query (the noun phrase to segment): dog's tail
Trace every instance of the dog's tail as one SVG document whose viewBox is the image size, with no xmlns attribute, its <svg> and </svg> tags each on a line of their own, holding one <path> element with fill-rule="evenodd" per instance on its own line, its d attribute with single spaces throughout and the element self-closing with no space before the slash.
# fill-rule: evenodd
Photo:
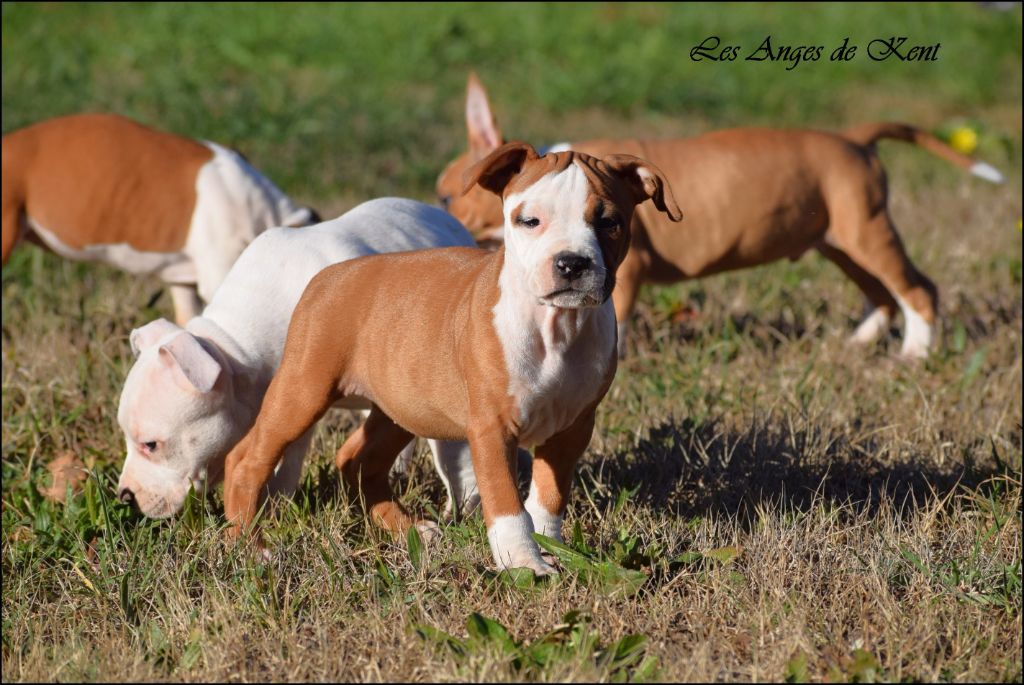
<svg viewBox="0 0 1024 685">
<path fill-rule="evenodd" d="M 872 145 L 881 139 L 892 139 L 912 143 L 944 159 L 974 175 L 994 183 L 1002 183 L 1005 179 L 999 171 L 987 163 L 974 160 L 958 152 L 931 134 L 909 125 L 890 122 L 880 122 L 876 123 L 864 124 L 845 129 L 841 135 L 852 142 L 865 146 Z"/>
</svg>

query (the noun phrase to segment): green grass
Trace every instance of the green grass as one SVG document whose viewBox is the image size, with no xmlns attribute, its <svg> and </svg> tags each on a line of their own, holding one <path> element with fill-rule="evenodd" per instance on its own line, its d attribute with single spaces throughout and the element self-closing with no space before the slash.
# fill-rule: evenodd
<svg viewBox="0 0 1024 685">
<path fill-rule="evenodd" d="M 274 553 L 269 562 L 223 545 L 221 493 L 194 498 L 174 521 L 150 522 L 111 500 L 124 449 L 113 415 L 130 360 L 129 330 L 171 310 L 158 282 L 21 248 L 3 272 L 2 659 L 4 680 L 556 680 L 1021 681 L 1022 390 L 1020 10 L 996 14 L 969 4 L 819 6 L 523 5 L 31 5 L 3 4 L 3 130 L 61 113 L 91 109 L 115 110 L 166 129 L 237 145 L 290 192 L 335 210 L 387 193 L 429 198 L 436 173 L 464 144 L 461 89 L 471 66 L 484 78 L 505 132 L 539 141 L 627 133 L 679 135 L 740 123 L 837 127 L 873 118 L 903 119 L 935 130 L 969 120 L 983 133 L 979 153 L 1010 176 L 1006 187 L 986 186 L 922 152 L 893 144 L 881 148 L 892 186 L 891 209 L 913 260 L 940 288 L 943 316 L 940 347 L 924 365 L 898 363 L 899 332 L 866 352 L 843 346 L 862 306 L 854 287 L 818 256 L 642 292 L 627 358 L 599 412 L 595 438 L 578 468 L 562 546 L 549 545 L 563 571 L 550 580 L 494 572 L 480 516 L 445 525 L 438 542 L 391 538 L 372 527 L 339 485 L 331 457 L 356 423 L 346 412 L 331 412 L 316 436 L 299 492 L 263 521 Z M 876 64 L 693 64 L 686 56 L 691 45 L 714 32 L 752 48 L 766 35 L 798 45 L 904 34 L 944 45 L 940 62 L 922 65 Z M 396 484 L 408 508 L 435 517 L 444 490 L 424 454 Z M 46 500 L 47 464 L 68 451 L 82 458 L 91 473 L 82 491 L 63 503 Z"/>
<path fill-rule="evenodd" d="M 685 134 L 713 126 L 758 123 L 831 126 L 872 117 L 893 117 L 925 101 L 929 127 L 953 116 L 991 117 L 990 108 L 1020 99 L 1021 12 L 994 13 L 969 4 L 863 4 L 855 10 L 835 4 L 795 5 L 435 4 L 150 4 L 32 5 L 3 4 L 3 132 L 49 116 L 87 110 L 113 110 L 162 128 L 238 146 L 289 191 L 319 199 L 336 195 L 429 194 L 441 160 L 449 158 L 464 144 L 460 106 L 467 71 L 475 67 L 501 105 L 499 115 L 511 134 L 547 141 L 607 133 L 627 119 L 655 125 L 660 117 L 676 121 Z M 912 42 L 943 43 L 938 63 L 873 62 L 862 55 L 847 64 L 824 60 L 787 71 L 784 63 L 738 61 L 727 64 L 690 61 L 689 50 L 710 34 L 739 45 L 750 55 L 768 34 L 781 45 L 825 45 L 827 54 L 848 35 L 862 54 L 871 39 L 905 34 Z M 575 125 L 569 114 L 599 110 L 609 121 Z M 849 98 L 870 88 L 872 98 Z"/>
</svg>

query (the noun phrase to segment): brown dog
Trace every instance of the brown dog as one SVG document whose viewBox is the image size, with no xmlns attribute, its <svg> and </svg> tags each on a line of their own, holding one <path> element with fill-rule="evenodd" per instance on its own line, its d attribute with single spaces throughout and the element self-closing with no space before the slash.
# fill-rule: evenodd
<svg viewBox="0 0 1024 685">
<path fill-rule="evenodd" d="M 571 151 L 539 157 L 530 145 L 510 142 L 470 168 L 464 188 L 480 185 L 504 203 L 505 245 L 494 253 L 474 248 L 445 248 L 359 258 L 326 268 L 310 282 L 294 312 L 281 362 L 253 428 L 226 458 L 225 512 L 235 534 L 255 517 L 258 497 L 284 450 L 306 432 L 335 401 L 357 395 L 373 403 L 368 420 L 343 444 L 335 460 L 349 488 L 361 491 L 373 521 L 399 532 L 415 523 L 394 498 L 388 482 L 390 464 L 413 436 L 469 441 L 489 541 L 498 567 L 529 567 L 539 574 L 552 572 L 529 533 L 559 537 L 574 467 L 590 440 L 596 407 L 612 382 L 616 366 L 616 329 L 611 297 L 616 271 L 630 245 L 629 229 L 635 205 L 648 199 L 677 221 L 681 215 L 660 172 L 645 161 L 625 154 L 599 158 Z M 535 447 L 532 489 L 524 510 L 516 486 L 516 446 Z"/>
<path fill-rule="evenodd" d="M 624 354 L 625 330 L 640 287 L 644 282 L 673 282 L 766 263 L 782 258 L 795 259 L 813 247 L 834 263 L 860 287 L 867 300 L 867 314 L 850 341 L 867 345 L 883 335 L 898 308 L 906 317 L 902 354 L 909 357 L 926 357 L 932 344 L 937 308 L 937 288 L 909 260 L 889 215 L 886 177 L 875 150 L 876 141 L 887 138 L 911 142 L 987 180 L 1001 183 L 1002 177 L 993 167 L 967 158 L 923 131 L 902 124 L 880 123 L 855 127 L 838 134 L 807 130 L 780 130 L 755 128 L 724 130 L 686 139 L 651 141 L 632 139 L 598 140 L 554 146 L 595 155 L 626 153 L 648 159 L 662 169 L 688 214 L 679 226 L 668 221 L 648 203 L 639 206 L 633 218 L 631 251 L 620 267 L 613 299 L 619 326 L 619 354 Z M 463 171 L 503 143 L 483 87 L 472 73 L 468 81 L 466 109 L 469 151 L 452 162 L 439 177 L 436 190 L 442 204 L 480 239 L 500 237 L 501 207 L 495 197 L 477 188 L 462 196 L 460 180 Z"/>
<path fill-rule="evenodd" d="M 184 325 L 209 301 L 239 255 L 256 236 L 274 225 L 302 226 L 320 221 L 314 210 L 296 204 L 238 153 L 210 142 L 198 141 L 151 129 L 121 116 L 102 114 L 80 114 L 49 119 L 2 136 L 2 260 L 5 265 L 18 242 L 24 237 L 70 259 L 100 261 L 134 273 L 154 273 L 169 285 L 178 323 Z"/>
</svg>

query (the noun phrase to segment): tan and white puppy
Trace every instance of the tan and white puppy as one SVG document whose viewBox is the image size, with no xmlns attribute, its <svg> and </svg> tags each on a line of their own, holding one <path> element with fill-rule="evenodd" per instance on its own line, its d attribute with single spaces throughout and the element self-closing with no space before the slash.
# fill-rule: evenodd
<svg viewBox="0 0 1024 685">
<path fill-rule="evenodd" d="M 671 222 L 650 203 L 641 204 L 633 216 L 631 252 L 620 266 L 614 300 L 619 327 L 620 357 L 625 351 L 625 332 L 640 286 L 646 282 L 673 282 L 763 264 L 782 258 L 797 259 L 807 250 L 816 249 L 856 283 L 866 297 L 866 314 L 850 341 L 868 345 L 884 335 L 898 310 L 905 316 L 902 355 L 913 358 L 925 357 L 933 345 L 938 303 L 936 286 L 910 262 L 889 214 L 887 180 L 874 146 L 881 138 L 911 142 L 986 180 L 999 183 L 1003 177 L 990 165 L 965 157 L 932 136 L 907 124 L 879 123 L 855 127 L 838 134 L 818 131 L 745 128 L 719 131 L 685 139 L 663 140 L 618 139 L 559 144 L 550 150 L 573 150 L 595 155 L 627 153 L 649 160 L 662 169 L 688 215 L 681 225 Z M 437 192 L 441 203 L 470 229 L 481 243 L 502 238 L 502 208 L 495 196 L 478 188 L 461 195 L 463 172 L 503 143 L 484 88 L 472 73 L 467 86 L 466 113 L 469 150 L 447 166 L 438 179 Z"/>
<path fill-rule="evenodd" d="M 300 230 L 272 228 L 254 240 L 238 259 L 202 316 L 193 318 L 184 329 L 161 318 L 132 332 L 131 344 L 137 358 L 126 379 L 117 416 L 126 439 L 127 453 L 119 481 L 118 496 L 123 502 L 136 504 L 147 516 L 164 517 L 178 512 L 190 487 L 200 490 L 220 480 L 225 455 L 253 424 L 267 388 L 281 361 L 289 319 L 305 287 L 318 272 L 329 265 L 365 255 L 437 247 L 475 245 L 470 235 L 453 217 L 437 208 L 405 199 L 383 198 L 361 204 L 339 218 Z M 475 482 L 466 443 L 431 443 L 435 464 L 449 492 L 449 504 L 472 509 L 476 500 Z M 292 493 L 297 484 L 312 430 L 291 445 L 269 487 L 274 492 Z M 335 304 L 357 318 L 366 310 L 396 305 L 369 292 Z M 365 408 L 357 401 L 350 401 L 350 408 Z"/>
<path fill-rule="evenodd" d="M 289 330 L 282 363 L 270 386 L 254 426 L 226 460 L 225 511 L 235 536 L 254 519 L 263 487 L 283 455 L 337 399 L 358 396 L 373 403 L 368 419 L 339 450 L 336 460 L 348 486 L 365 500 L 372 521 L 397 532 L 417 523 L 394 498 L 386 476 L 395 456 L 413 435 L 450 440 L 468 440 L 492 553 L 499 568 L 526 567 L 541 575 L 552 571 L 530 534 L 535 530 L 558 538 L 576 463 L 590 441 L 596 408 L 611 383 L 616 367 L 616 326 L 610 298 L 617 269 L 629 249 L 629 228 L 635 205 L 647 199 L 677 220 L 681 215 L 659 170 L 643 160 L 623 154 L 599 158 L 573 152 L 538 156 L 530 145 L 510 142 L 469 170 L 464 188 L 479 185 L 502 198 L 506 242 L 496 251 L 455 248 L 365 257 L 329 267 L 313 279 L 296 308 Z M 516 487 L 516 447 L 536 447 L 530 493 L 525 509 Z M 375 303 L 357 310 L 343 305 L 353 300 Z"/>
<path fill-rule="evenodd" d="M 154 130 L 118 115 L 84 114 L 49 119 L 2 136 L 2 260 L 5 265 L 17 243 L 24 237 L 70 259 L 100 261 L 137 274 L 156 274 L 168 285 L 180 325 L 199 313 L 203 302 L 208 302 L 241 252 L 255 237 L 271 226 L 302 226 L 319 220 L 314 211 L 296 204 L 238 153 L 213 143 L 197 141 Z"/>
</svg>

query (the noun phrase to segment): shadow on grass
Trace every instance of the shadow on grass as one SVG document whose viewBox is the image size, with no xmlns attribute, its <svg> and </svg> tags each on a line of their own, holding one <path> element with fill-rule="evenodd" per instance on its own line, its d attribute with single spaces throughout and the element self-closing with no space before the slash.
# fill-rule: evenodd
<svg viewBox="0 0 1024 685">
<path fill-rule="evenodd" d="M 808 510 L 817 497 L 836 504 L 850 504 L 857 510 L 874 511 L 883 500 L 897 504 L 897 508 L 907 513 L 959 488 L 977 491 L 994 476 L 1020 472 L 1019 468 L 1006 464 L 995 444 L 982 438 L 947 453 L 942 460 L 930 453 L 908 452 L 905 444 L 877 436 L 854 439 L 822 429 L 798 428 L 784 421 L 759 420 L 741 432 L 726 428 L 719 419 L 700 423 L 689 419 L 661 423 L 634 447 L 580 462 L 574 487 L 587 487 L 595 504 L 604 511 L 612 507 L 620 496 L 628 495 L 632 504 L 685 517 L 715 512 L 746 517 L 754 513 L 758 503 L 780 503 L 791 509 Z M 295 495 L 311 513 L 348 496 L 331 459 L 312 464 Z M 421 453 L 404 473 L 392 473 L 391 483 L 399 497 L 413 485 L 425 499 L 440 508 L 446 500 L 446 491 L 432 468 L 430 456 Z M 521 461 L 518 478 L 521 495 L 530 487 L 529 460 Z M 1020 442 L 1020 433 L 1011 439 Z"/>
<path fill-rule="evenodd" d="M 855 509 L 874 511 L 883 500 L 895 503 L 900 510 L 907 513 L 957 489 L 979 490 L 988 479 L 1018 470 L 1004 462 L 994 443 L 980 439 L 939 461 L 932 454 L 908 453 L 903 445 L 870 437 L 855 441 L 826 431 L 807 430 L 782 423 L 758 421 L 742 432 L 728 430 L 718 419 L 702 423 L 687 420 L 662 423 L 636 446 L 606 457 L 588 460 L 578 468 L 577 482 L 587 486 L 596 505 L 606 511 L 624 493 L 637 490 L 628 497 L 631 503 L 658 511 L 670 511 L 681 517 L 717 512 L 746 518 L 754 514 L 758 503 L 780 503 L 791 509 L 807 510 L 818 497 L 828 502 L 852 505 Z"/>
</svg>

